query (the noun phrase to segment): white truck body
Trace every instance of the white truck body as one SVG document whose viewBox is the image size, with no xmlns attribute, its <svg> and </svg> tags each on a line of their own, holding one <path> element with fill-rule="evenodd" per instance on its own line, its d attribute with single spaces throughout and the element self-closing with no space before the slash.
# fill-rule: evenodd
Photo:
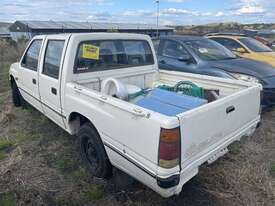
<svg viewBox="0 0 275 206">
<path fill-rule="evenodd" d="M 260 101 L 261 85 L 213 77 L 169 71 L 159 71 L 152 43 L 148 36 L 131 34 L 95 33 L 93 34 L 70 34 L 39 36 L 35 37 L 29 44 L 36 40 L 42 40 L 42 45 L 39 57 L 37 71 L 30 70 L 22 65 L 23 56 L 20 63 L 12 64 L 10 70 L 10 77 L 15 80 L 21 94 L 25 100 L 69 133 L 73 135 L 77 134 L 82 122 L 77 118 L 71 118 L 79 115 L 84 116 L 93 124 L 100 136 L 111 164 L 143 183 L 164 197 L 168 197 L 180 193 L 184 184 L 198 173 L 200 165 L 206 162 L 211 163 L 227 152 L 227 147 L 235 141 L 239 141 L 244 136 L 251 135 L 260 121 Z M 105 95 L 100 92 L 101 81 L 110 77 L 115 78 L 125 83 L 132 84 L 144 88 L 151 88 L 160 83 L 173 85 L 182 80 L 191 81 L 205 88 L 218 89 L 222 98 L 192 110 L 171 117 L 149 110 L 111 96 Z M 84 41 L 97 40 L 107 40 L 143 40 L 148 42 L 153 52 L 154 64 L 150 65 L 86 73 L 74 73 L 74 66 L 79 44 Z M 181 151 L 180 162 L 177 166 L 168 169 L 159 166 L 159 146 L 161 129 L 172 129 L 180 127 L 181 141 Z M 47 46 L 50 40 L 63 41 L 64 45 L 58 78 L 49 77 L 43 73 L 44 60 Z M 176 182 L 170 186 L 161 186 L 169 181 Z"/>
</svg>

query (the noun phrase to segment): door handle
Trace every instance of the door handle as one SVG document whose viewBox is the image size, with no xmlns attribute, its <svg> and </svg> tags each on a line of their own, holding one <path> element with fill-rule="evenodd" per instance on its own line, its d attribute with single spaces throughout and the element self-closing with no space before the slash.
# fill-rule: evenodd
<svg viewBox="0 0 275 206">
<path fill-rule="evenodd" d="M 231 106 L 227 108 L 226 111 L 227 114 L 231 113 L 235 111 L 235 107 L 233 106 Z"/>
<path fill-rule="evenodd" d="M 36 84 L 36 79 L 32 79 L 32 82 L 35 86 Z"/>
<path fill-rule="evenodd" d="M 162 64 L 166 64 L 166 61 L 164 60 L 162 60 L 158 63 Z"/>
<path fill-rule="evenodd" d="M 51 89 L 51 93 L 55 95 L 57 95 L 57 89 L 52 87 Z"/>
</svg>

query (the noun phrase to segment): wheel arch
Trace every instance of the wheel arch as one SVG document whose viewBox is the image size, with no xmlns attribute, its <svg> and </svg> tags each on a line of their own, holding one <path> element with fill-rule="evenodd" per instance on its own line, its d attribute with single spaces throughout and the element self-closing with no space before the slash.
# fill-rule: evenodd
<svg viewBox="0 0 275 206">
<path fill-rule="evenodd" d="M 68 124 L 70 132 L 70 133 L 74 135 L 77 134 L 81 126 L 85 124 L 86 123 L 90 123 L 91 125 L 98 134 L 100 134 L 99 133 L 96 127 L 92 121 L 84 115 L 78 112 L 71 112 L 68 118 Z"/>
<path fill-rule="evenodd" d="M 9 76 L 9 80 L 11 84 L 15 83 L 15 79 L 13 75 L 11 73 Z"/>
</svg>

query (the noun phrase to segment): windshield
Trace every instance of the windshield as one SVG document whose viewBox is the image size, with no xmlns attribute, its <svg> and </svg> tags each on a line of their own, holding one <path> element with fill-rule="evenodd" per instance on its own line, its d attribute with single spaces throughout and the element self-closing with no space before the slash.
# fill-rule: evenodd
<svg viewBox="0 0 275 206">
<path fill-rule="evenodd" d="M 199 40 L 193 40 L 185 41 L 186 45 L 191 49 L 202 59 L 208 61 L 234 59 L 238 57 L 229 50 L 228 49 L 212 40 L 206 39 L 201 39 Z"/>
<path fill-rule="evenodd" d="M 268 47 L 257 40 L 256 40 L 252 38 L 240 38 L 239 40 L 246 46 L 251 50 L 255 52 L 272 52 L 272 50 Z"/>
</svg>

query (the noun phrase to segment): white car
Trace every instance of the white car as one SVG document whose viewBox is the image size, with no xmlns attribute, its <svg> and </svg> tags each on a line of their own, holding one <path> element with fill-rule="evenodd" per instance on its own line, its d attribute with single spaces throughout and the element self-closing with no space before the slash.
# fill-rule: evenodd
<svg viewBox="0 0 275 206">
<path fill-rule="evenodd" d="M 149 187 L 164 197 L 169 197 L 180 193 L 184 184 L 198 173 L 199 167 L 206 162 L 212 163 L 227 152 L 227 147 L 232 143 L 252 134 L 260 121 L 260 103 L 261 85 L 206 76 L 177 72 L 159 70 L 152 42 L 148 36 L 135 34 L 97 33 L 90 34 L 68 34 L 37 36 L 33 38 L 19 63 L 12 64 L 10 68 L 10 79 L 15 106 L 22 106 L 26 101 L 70 134 L 75 135 L 80 139 L 80 149 L 83 159 L 94 175 L 102 178 L 110 175 L 113 167 L 120 169 Z M 187 81 L 207 90 L 218 90 L 219 94 L 216 100 L 209 102 L 204 99 L 161 89 L 160 86 L 172 87 L 182 81 Z M 189 103 L 186 108 L 182 105 Z"/>
</svg>

